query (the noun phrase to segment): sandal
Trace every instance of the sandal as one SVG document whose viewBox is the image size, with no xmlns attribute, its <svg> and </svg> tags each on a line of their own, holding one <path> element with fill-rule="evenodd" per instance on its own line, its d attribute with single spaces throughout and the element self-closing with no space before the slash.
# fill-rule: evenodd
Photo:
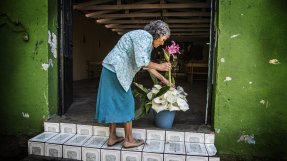
<svg viewBox="0 0 287 161">
<path fill-rule="evenodd" d="M 117 137 L 116 141 L 115 139 L 114 142 L 110 143 L 109 142 L 109 138 L 108 141 L 107 146 L 112 146 L 121 142 L 125 140 L 124 139 L 123 137 Z"/>
<path fill-rule="evenodd" d="M 135 142 L 129 142 L 125 141 L 123 144 L 123 147 L 126 148 L 132 148 L 137 147 L 143 144 L 144 144 L 144 140 L 139 139 L 135 139 L 134 138 Z"/>
</svg>

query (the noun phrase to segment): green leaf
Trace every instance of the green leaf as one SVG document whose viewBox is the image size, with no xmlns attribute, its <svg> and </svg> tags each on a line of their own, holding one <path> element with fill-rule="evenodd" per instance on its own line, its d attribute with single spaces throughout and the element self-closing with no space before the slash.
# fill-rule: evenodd
<svg viewBox="0 0 287 161">
<path fill-rule="evenodd" d="M 133 85 L 142 92 L 144 92 L 146 94 L 150 91 L 141 84 L 139 84 L 135 82 L 133 82 Z"/>
<path fill-rule="evenodd" d="M 154 84 L 159 84 L 159 82 L 157 78 L 152 74 L 150 74 L 152 80 Z"/>
<path fill-rule="evenodd" d="M 170 60 L 170 58 L 169 53 L 167 53 L 163 48 L 164 56 L 167 62 L 171 61 Z"/>
<path fill-rule="evenodd" d="M 158 97 L 159 97 L 167 92 L 170 88 L 169 86 L 165 85 L 165 87 L 164 85 L 156 95 L 155 98 Z"/>
<path fill-rule="evenodd" d="M 145 104 L 145 111 L 147 115 L 149 111 L 152 106 L 152 102 L 148 102 L 150 103 Z"/>
<path fill-rule="evenodd" d="M 137 110 L 136 108 L 135 114 L 135 118 L 136 120 L 142 118 L 145 114 L 144 108 L 138 108 Z"/>
</svg>

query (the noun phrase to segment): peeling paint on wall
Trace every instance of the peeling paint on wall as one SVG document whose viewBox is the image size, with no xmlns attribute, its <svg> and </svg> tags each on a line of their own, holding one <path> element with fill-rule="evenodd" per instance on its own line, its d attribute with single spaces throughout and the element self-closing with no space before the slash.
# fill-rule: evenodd
<svg viewBox="0 0 287 161">
<path fill-rule="evenodd" d="M 232 79 L 231 77 L 227 76 L 224 81 L 224 82 L 229 81 L 233 80 Z"/>
<path fill-rule="evenodd" d="M 280 64 L 279 60 L 275 59 L 271 59 L 270 61 L 269 59 L 269 64 L 274 64 L 275 65 Z"/>
<path fill-rule="evenodd" d="M 22 116 L 25 118 L 29 118 L 29 114 L 24 112 L 22 112 Z"/>
<path fill-rule="evenodd" d="M 49 59 L 49 60 L 48 64 L 44 63 L 42 65 L 42 69 L 46 71 L 47 71 L 49 67 L 53 67 L 53 63 L 52 59 Z"/>
<path fill-rule="evenodd" d="M 264 105 L 265 105 L 266 108 L 270 107 L 269 106 L 269 101 L 267 100 L 268 101 L 262 100 L 259 102 Z"/>
<path fill-rule="evenodd" d="M 230 36 L 230 38 L 234 38 L 239 36 L 241 34 L 237 34 Z"/>
<path fill-rule="evenodd" d="M 215 127 L 215 131 L 218 135 L 220 133 L 220 129 L 216 128 Z"/>
<path fill-rule="evenodd" d="M 244 142 L 250 144 L 255 144 L 255 139 L 254 134 L 250 135 L 241 135 L 239 139 L 238 138 L 237 142 Z"/>
<path fill-rule="evenodd" d="M 53 53 L 54 58 L 57 58 L 57 37 L 55 33 L 50 33 L 52 32 L 48 31 L 48 43 L 51 49 L 52 55 Z"/>
</svg>

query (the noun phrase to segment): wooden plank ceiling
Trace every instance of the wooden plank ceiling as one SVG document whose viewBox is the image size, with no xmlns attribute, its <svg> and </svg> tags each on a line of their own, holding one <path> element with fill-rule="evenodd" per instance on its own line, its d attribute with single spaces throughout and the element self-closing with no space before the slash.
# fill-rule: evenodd
<svg viewBox="0 0 287 161">
<path fill-rule="evenodd" d="M 74 10 L 78 11 L 82 13 L 87 17 L 113 31 L 120 35 L 131 30 L 143 28 L 144 26 L 152 20 L 160 19 L 164 21 L 169 24 L 171 31 L 173 37 L 183 38 L 204 37 L 209 37 L 210 17 L 210 0 L 93 0 L 87 1 L 79 0 L 75 0 L 73 6 Z"/>
</svg>

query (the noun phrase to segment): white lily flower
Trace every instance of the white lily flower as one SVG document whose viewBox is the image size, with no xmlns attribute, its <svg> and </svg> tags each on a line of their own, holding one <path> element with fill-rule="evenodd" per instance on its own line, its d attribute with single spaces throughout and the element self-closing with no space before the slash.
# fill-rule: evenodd
<svg viewBox="0 0 287 161">
<path fill-rule="evenodd" d="M 177 86 L 177 90 L 181 92 L 183 92 L 184 91 L 182 87 L 181 86 Z"/>
<path fill-rule="evenodd" d="M 179 110 L 186 111 L 190 108 L 189 107 L 187 103 L 185 106 L 179 107 L 181 109 Z"/>
<path fill-rule="evenodd" d="M 154 85 L 155 88 L 159 90 L 162 88 L 160 85 Z"/>
<path fill-rule="evenodd" d="M 159 89 L 153 88 L 152 88 L 151 92 L 155 94 L 157 94 L 159 91 Z"/>
<path fill-rule="evenodd" d="M 181 109 L 179 107 L 175 106 L 172 104 L 168 104 L 168 107 L 169 111 L 179 111 Z"/>
<path fill-rule="evenodd" d="M 167 103 L 163 104 L 160 104 L 156 103 L 153 99 L 152 103 L 152 107 L 158 114 L 160 111 L 167 110 Z"/>
<path fill-rule="evenodd" d="M 175 96 L 171 93 L 167 93 L 166 96 L 167 101 L 171 103 L 175 103 L 177 100 L 176 96 Z"/>
<path fill-rule="evenodd" d="M 157 97 L 153 99 L 153 103 L 154 102 L 158 104 L 165 104 L 166 102 L 166 98 L 165 100 L 163 96 L 159 96 L 161 97 Z"/>
<path fill-rule="evenodd" d="M 179 107 L 182 111 L 185 111 L 189 109 L 189 107 L 187 103 L 184 99 L 178 98 L 177 99 L 177 103 Z"/>
<path fill-rule="evenodd" d="M 150 91 L 147 95 L 148 99 L 151 100 L 152 98 L 153 93 L 151 92 Z"/>
</svg>

